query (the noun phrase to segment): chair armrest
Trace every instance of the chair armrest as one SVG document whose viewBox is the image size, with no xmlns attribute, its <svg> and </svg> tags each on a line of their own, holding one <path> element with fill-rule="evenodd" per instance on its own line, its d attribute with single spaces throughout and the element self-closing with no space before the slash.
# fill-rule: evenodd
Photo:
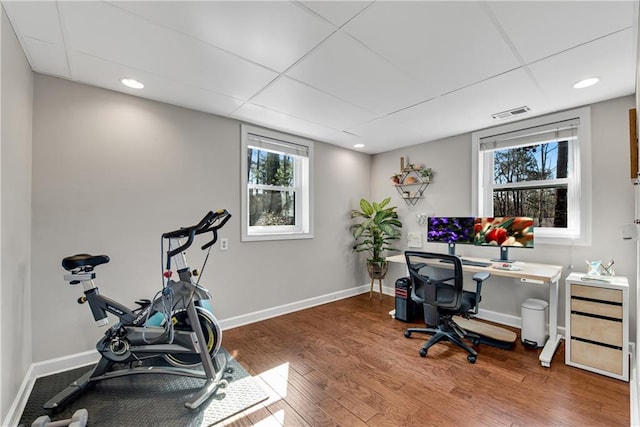
<svg viewBox="0 0 640 427">
<path fill-rule="evenodd" d="M 488 272 L 479 272 L 475 274 L 472 276 L 473 280 L 480 283 L 487 279 L 492 275 Z"/>
<path fill-rule="evenodd" d="M 476 287 L 477 301 L 479 302 L 481 298 L 481 290 L 483 281 L 487 280 L 491 275 L 489 272 L 478 272 L 472 276 L 472 278 L 476 283 Z"/>
<path fill-rule="evenodd" d="M 476 283 L 476 292 L 475 290 L 476 298 L 476 302 L 475 306 L 473 310 L 473 314 L 478 314 L 479 304 L 481 300 L 481 292 L 483 281 L 487 280 L 492 275 L 488 272 L 480 272 L 473 275 L 472 278 Z"/>
</svg>

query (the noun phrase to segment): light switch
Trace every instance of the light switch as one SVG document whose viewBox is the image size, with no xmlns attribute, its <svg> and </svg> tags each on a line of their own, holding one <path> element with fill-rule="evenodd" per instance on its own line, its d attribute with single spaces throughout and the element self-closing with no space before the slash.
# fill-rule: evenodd
<svg viewBox="0 0 640 427">
<path fill-rule="evenodd" d="M 422 248 L 422 234 L 418 232 L 409 232 L 408 235 L 408 247 L 411 248 Z"/>
</svg>

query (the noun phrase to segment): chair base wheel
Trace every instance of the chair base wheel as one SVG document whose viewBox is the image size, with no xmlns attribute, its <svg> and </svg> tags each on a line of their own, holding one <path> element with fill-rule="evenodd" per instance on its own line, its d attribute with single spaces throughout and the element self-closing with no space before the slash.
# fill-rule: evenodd
<svg viewBox="0 0 640 427">
<path fill-rule="evenodd" d="M 468 362 L 473 363 L 471 364 L 475 364 L 476 360 L 477 360 L 477 356 L 472 355 L 468 355 L 467 358 Z"/>
<path fill-rule="evenodd" d="M 419 351 L 419 355 L 422 357 L 426 357 L 427 353 L 427 350 L 421 349 Z"/>
<path fill-rule="evenodd" d="M 411 337 L 411 333 L 410 331 L 406 331 L 405 330 L 404 335 L 406 338 L 410 338 Z"/>
</svg>

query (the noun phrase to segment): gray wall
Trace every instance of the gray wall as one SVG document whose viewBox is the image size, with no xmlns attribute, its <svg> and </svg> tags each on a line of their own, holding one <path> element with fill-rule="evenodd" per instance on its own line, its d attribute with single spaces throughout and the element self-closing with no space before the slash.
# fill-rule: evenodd
<svg viewBox="0 0 640 427">
<path fill-rule="evenodd" d="M 229 238 L 230 251 L 214 250 L 203 281 L 214 293 L 216 314 L 221 320 L 342 290 L 367 282 L 361 265 L 350 250 L 349 213 L 361 197 L 381 198 L 392 196 L 408 231 L 421 231 L 414 214 L 463 215 L 471 213 L 471 136 L 467 134 L 371 157 L 318 142 L 315 152 L 315 236 L 314 240 L 240 243 L 239 215 L 240 165 L 239 122 L 40 75 L 33 76 L 3 13 L 1 25 L 2 35 L 0 186 L 0 419 L 4 418 L 30 363 L 92 349 L 103 331 L 94 326 L 88 308 L 74 303 L 81 291 L 62 280 L 61 257 L 80 252 L 108 253 L 113 261 L 97 270 L 102 292 L 124 302 L 153 295 L 160 287 L 160 233 L 195 221 L 207 210 L 224 207 L 236 214 L 221 235 Z M 635 243 L 620 240 L 619 225 L 633 220 L 633 188 L 628 177 L 628 135 L 627 110 L 635 104 L 632 96 L 592 105 L 593 161 L 593 243 L 591 247 L 541 246 L 514 254 L 520 260 L 563 264 L 566 275 L 573 264 L 580 270 L 586 258 L 616 259 L 617 274 L 629 276 L 635 302 Z M 401 154 L 435 169 L 435 181 L 416 207 L 407 207 L 390 184 L 389 176 L 398 170 Z M 529 296 L 546 298 L 546 289 L 494 278 L 484 291 L 483 308 L 518 317 L 520 303 Z M 458 250 L 463 255 L 487 256 L 486 249 L 469 247 Z M 193 267 L 199 267 L 203 257 L 197 250 L 190 259 Z M 388 279 L 404 274 L 402 268 L 394 265 Z M 636 305 L 631 306 L 632 324 L 636 324 Z M 564 324 L 564 311 L 561 306 L 559 323 Z"/>
<path fill-rule="evenodd" d="M 210 209 L 227 208 L 234 216 L 220 234 L 229 238 L 229 251 L 223 252 L 214 247 L 202 281 L 213 293 L 215 314 L 221 320 L 351 288 L 366 281 L 350 249 L 349 210 L 357 205 L 359 198 L 370 194 L 370 156 L 321 143 L 315 144 L 315 239 L 266 242 L 240 242 L 240 122 L 41 75 L 35 76 L 33 144 L 33 320 L 44 319 L 33 331 L 34 362 L 92 349 L 103 331 L 95 326 L 87 306 L 75 304 L 82 290 L 64 282 L 60 261 L 65 256 L 83 252 L 109 254 L 111 263 L 97 268 L 97 283 L 102 293 L 127 304 L 141 297 L 151 298 L 161 287 L 160 234 L 196 222 Z M 204 257 L 198 248 L 187 254 L 192 268 L 199 267 Z"/>
<path fill-rule="evenodd" d="M 1 75 L 0 160 L 0 421 L 5 418 L 32 361 L 31 340 L 31 290 L 30 286 L 31 246 L 31 143 L 32 121 L 33 75 L 3 9 L 1 9 Z"/>
<path fill-rule="evenodd" d="M 636 310 L 635 303 L 636 262 L 634 242 L 622 240 L 620 226 L 632 222 L 634 214 L 634 187 L 629 177 L 629 133 L 628 110 L 634 107 L 634 97 L 630 96 L 591 105 L 593 207 L 592 211 L 592 246 L 548 245 L 537 244 L 533 250 L 511 250 L 510 257 L 523 261 L 556 264 L 564 267 L 560 293 L 559 325 L 564 325 L 564 279 L 574 265 L 576 271 L 585 271 L 585 259 L 609 261 L 614 258 L 616 274 L 629 277 L 631 287 L 631 325 L 635 325 Z M 377 200 L 391 195 L 404 222 L 404 245 L 407 231 L 422 232 L 424 241 L 425 228 L 419 226 L 415 217 L 416 213 L 444 216 L 466 216 L 472 214 L 471 197 L 471 134 L 465 134 L 374 156 L 372 172 L 372 194 Z M 548 287 L 532 285 L 522 285 L 512 280 L 493 277 L 484 288 L 481 308 L 516 317 L 520 317 L 520 303 L 530 297 L 548 299 Z M 434 182 L 425 190 L 424 199 L 409 208 L 392 186 L 389 177 L 400 168 L 400 159 L 403 155 L 409 157 L 410 162 L 432 167 L 435 171 Z M 458 254 L 486 258 L 498 256 L 497 249 L 457 246 Z M 389 275 L 390 280 L 405 273 L 401 266 L 394 266 Z M 423 249 L 437 251 L 445 250 L 441 245 L 426 242 Z"/>
</svg>

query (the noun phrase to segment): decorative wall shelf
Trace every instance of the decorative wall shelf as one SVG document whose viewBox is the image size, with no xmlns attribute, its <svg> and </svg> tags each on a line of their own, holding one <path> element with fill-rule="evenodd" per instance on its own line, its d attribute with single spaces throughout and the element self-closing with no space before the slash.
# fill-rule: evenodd
<svg viewBox="0 0 640 427">
<path fill-rule="evenodd" d="M 424 176 L 425 171 L 430 171 L 430 169 L 422 168 L 417 168 L 413 166 L 410 166 L 403 169 L 400 174 L 396 174 L 394 186 L 402 198 L 409 205 L 414 206 L 422 197 L 423 193 L 427 187 L 431 184 L 431 180 L 430 176 Z"/>
</svg>

